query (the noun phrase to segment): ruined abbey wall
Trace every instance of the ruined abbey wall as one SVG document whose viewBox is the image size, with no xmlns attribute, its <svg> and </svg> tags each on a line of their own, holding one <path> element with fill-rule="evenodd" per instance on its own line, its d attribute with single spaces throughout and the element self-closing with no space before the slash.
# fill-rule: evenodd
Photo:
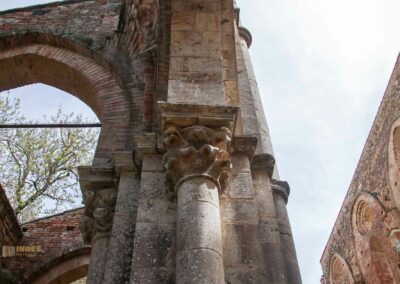
<svg viewBox="0 0 400 284">
<path fill-rule="evenodd" d="M 113 0 L 70 1 L 0 12 L 0 91 L 28 84 L 40 82 L 60 88 L 76 96 L 93 109 L 102 124 L 101 133 L 92 166 L 78 168 L 85 209 L 38 221 L 27 229 L 39 234 L 50 227 L 61 239 L 54 239 L 54 247 L 44 247 L 50 253 L 57 247 L 66 245 L 67 252 L 59 251 L 62 255 L 74 257 L 44 264 L 35 259 L 25 268 L 36 267 L 35 272 L 27 272 L 21 280 L 32 279 L 38 283 L 77 279 L 87 272 L 88 283 L 302 283 L 286 206 L 290 190 L 288 183 L 279 178 L 269 133 L 248 51 L 252 40 L 250 32 L 240 25 L 239 12 L 233 0 Z M 79 214 L 80 241 L 74 223 Z M 87 253 L 84 242 L 90 247 L 90 262 Z M 77 242 L 79 248 L 69 250 Z"/>
<path fill-rule="evenodd" d="M 399 269 L 400 261 L 399 248 L 400 240 L 399 187 L 399 178 L 398 149 L 399 145 L 398 134 L 398 121 L 400 114 L 399 87 L 400 73 L 399 60 L 395 66 L 374 122 L 365 145 L 348 191 L 321 260 L 323 271 L 323 283 L 400 283 L 400 273 Z"/>
</svg>

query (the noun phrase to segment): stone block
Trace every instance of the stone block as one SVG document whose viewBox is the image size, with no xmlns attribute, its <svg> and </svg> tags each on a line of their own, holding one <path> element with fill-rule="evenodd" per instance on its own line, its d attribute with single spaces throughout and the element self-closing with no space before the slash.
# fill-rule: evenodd
<svg viewBox="0 0 400 284">
<path fill-rule="evenodd" d="M 259 235 L 261 243 L 266 242 L 270 242 L 275 243 L 280 241 L 280 231 L 279 226 L 276 219 L 272 219 L 268 220 L 260 220 L 258 227 L 259 227 Z"/>
<path fill-rule="evenodd" d="M 242 198 L 250 199 L 254 197 L 252 178 L 251 174 L 249 173 L 240 173 L 236 174 L 231 174 L 230 177 L 229 189 L 228 194 L 230 198 L 235 199 L 244 199 Z"/>
<path fill-rule="evenodd" d="M 257 208 L 254 200 L 237 200 L 221 199 L 220 203 L 221 213 L 221 218 L 223 223 L 230 223 L 234 224 L 239 223 L 248 223 L 255 224 L 258 222 L 257 213 Z"/>
<path fill-rule="evenodd" d="M 192 13 L 182 12 L 177 12 L 173 14 L 171 22 L 171 30 L 174 31 L 189 31 L 193 30 L 195 26 L 196 18 Z"/>
<path fill-rule="evenodd" d="M 218 13 L 212 12 L 198 12 L 197 14 L 196 12 L 195 26 L 197 31 L 219 31 L 220 29 L 220 20 Z"/>
<path fill-rule="evenodd" d="M 137 216 L 137 222 L 148 223 L 156 223 L 160 224 L 173 223 L 176 221 L 176 206 L 172 203 L 167 200 L 159 199 L 139 199 L 139 204 Z"/>
<path fill-rule="evenodd" d="M 165 173 L 161 172 L 142 172 L 141 179 L 140 199 L 162 199 L 166 198 L 166 189 L 164 184 L 165 182 Z"/>
<path fill-rule="evenodd" d="M 150 155 L 145 155 L 143 159 L 142 170 L 142 172 L 164 172 L 164 167 L 162 163 L 162 155 L 154 154 L 148 154 Z"/>
<path fill-rule="evenodd" d="M 236 266 L 234 267 L 229 267 L 225 268 L 225 281 L 226 283 L 237 284 L 257 284 L 274 283 L 269 281 L 268 280 L 268 279 L 265 274 L 267 274 L 262 270 L 258 268 L 254 268 L 253 266 L 244 266 L 246 267 L 241 266 L 237 267 Z"/>
<path fill-rule="evenodd" d="M 250 164 L 248 156 L 244 153 L 234 153 L 231 157 L 232 169 L 232 173 L 250 173 Z"/>
<path fill-rule="evenodd" d="M 174 224 L 160 224 L 138 223 L 136 226 L 134 248 L 132 262 L 133 271 L 135 271 L 139 268 L 166 268 L 173 269 L 175 266 L 175 240 L 176 230 Z"/>
<path fill-rule="evenodd" d="M 258 236 L 258 226 L 255 224 L 223 224 L 223 232 L 224 240 L 223 249 L 224 263 L 226 266 L 239 265 L 245 265 L 260 266 L 263 262 L 261 248 Z"/>
</svg>

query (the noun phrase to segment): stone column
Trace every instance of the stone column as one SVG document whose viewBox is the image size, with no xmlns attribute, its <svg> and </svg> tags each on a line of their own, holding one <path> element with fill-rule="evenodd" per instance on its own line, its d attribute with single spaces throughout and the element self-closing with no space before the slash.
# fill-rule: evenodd
<svg viewBox="0 0 400 284">
<path fill-rule="evenodd" d="M 163 158 L 166 170 L 166 185 L 172 196 L 177 198 L 177 250 L 176 283 L 225 283 L 224 278 L 223 254 L 219 201 L 219 193 L 225 188 L 228 176 L 226 171 L 230 169 L 229 150 L 232 133 L 226 128 L 213 129 L 197 125 L 180 129 L 174 126 L 169 126 L 164 133 L 163 143 L 167 151 Z"/>
<path fill-rule="evenodd" d="M 265 270 L 267 274 L 268 283 L 277 283 L 282 284 L 291 283 L 288 279 L 285 261 L 283 254 L 282 244 L 280 235 L 277 212 L 270 183 L 275 164 L 275 160 L 273 156 L 268 154 L 259 154 L 253 158 L 251 167 L 255 194 L 256 196 L 258 213 L 259 231 Z"/>
<path fill-rule="evenodd" d="M 117 191 L 113 183 L 111 169 L 98 169 L 90 167 L 81 167 L 79 170 L 81 188 L 83 195 L 83 201 L 85 205 L 85 212 L 80 224 L 80 229 L 85 243 L 91 244 L 91 252 L 89 270 L 87 278 L 87 283 L 92 284 L 103 283 L 104 274 L 107 261 L 108 248 L 110 238 L 114 212 L 117 195 Z"/>
<path fill-rule="evenodd" d="M 288 183 L 284 181 L 272 180 L 272 188 L 275 205 L 281 238 L 283 256 L 285 261 L 286 265 L 287 274 L 289 283 L 294 284 L 302 283 L 301 278 L 300 272 L 297 259 L 293 237 L 289 221 L 286 205 L 288 201 L 290 190 Z"/>
</svg>

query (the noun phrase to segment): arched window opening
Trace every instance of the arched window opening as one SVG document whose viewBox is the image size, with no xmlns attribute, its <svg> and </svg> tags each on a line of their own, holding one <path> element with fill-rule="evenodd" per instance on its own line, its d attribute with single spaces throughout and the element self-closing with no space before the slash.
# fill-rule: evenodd
<svg viewBox="0 0 400 284">
<path fill-rule="evenodd" d="M 363 200 L 361 200 L 357 205 L 355 213 L 356 214 L 355 219 L 356 217 L 356 226 L 359 232 L 364 235 L 365 234 L 371 230 L 372 220 L 372 211 L 369 205 Z"/>
<path fill-rule="evenodd" d="M 334 256 L 333 254 L 330 264 L 330 283 L 335 284 L 350 284 L 354 283 L 354 280 L 350 270 L 347 264 L 343 258 L 336 254 Z"/>
<path fill-rule="evenodd" d="M 390 188 L 391 197 L 399 210 L 400 210 L 400 119 L 397 119 L 393 125 L 392 124 L 390 135 L 388 149 L 388 172 Z"/>
<path fill-rule="evenodd" d="M 99 134 L 99 128 L 67 128 L 63 127 L 49 128 L 8 128 L 14 123 L 23 124 L 49 123 L 57 125 L 62 123 L 69 124 L 98 123 L 97 117 L 91 109 L 77 98 L 61 90 L 42 84 L 35 84 L 6 91 L 0 93 L 0 124 L 8 126 L 0 129 L 0 181 L 4 187 L 20 221 L 25 222 L 30 220 L 81 206 L 82 199 L 78 183 L 77 166 L 91 165 Z"/>
</svg>

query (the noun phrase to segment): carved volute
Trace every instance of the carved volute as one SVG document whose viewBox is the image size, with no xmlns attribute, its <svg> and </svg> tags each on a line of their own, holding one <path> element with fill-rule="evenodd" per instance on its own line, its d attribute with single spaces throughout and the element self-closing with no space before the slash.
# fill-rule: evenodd
<svg viewBox="0 0 400 284">
<path fill-rule="evenodd" d="M 112 225 L 117 193 L 115 189 L 111 187 L 111 188 L 98 189 L 94 190 L 90 189 L 86 190 L 84 194 L 85 214 L 80 224 L 80 228 L 84 241 L 89 244 L 94 240 L 104 237 L 108 237 L 111 232 Z"/>
<path fill-rule="evenodd" d="M 169 192 L 174 193 L 178 184 L 182 181 L 190 177 L 197 176 L 203 176 L 213 180 L 221 191 L 225 189 L 228 177 L 227 173 L 231 167 L 229 151 L 231 143 L 231 133 L 229 129 L 225 127 L 221 127 L 217 129 L 212 129 L 207 127 L 196 125 L 180 129 L 173 125 L 165 128 L 163 144 L 167 151 L 164 155 L 163 160 L 166 171 L 166 187 Z"/>
</svg>

